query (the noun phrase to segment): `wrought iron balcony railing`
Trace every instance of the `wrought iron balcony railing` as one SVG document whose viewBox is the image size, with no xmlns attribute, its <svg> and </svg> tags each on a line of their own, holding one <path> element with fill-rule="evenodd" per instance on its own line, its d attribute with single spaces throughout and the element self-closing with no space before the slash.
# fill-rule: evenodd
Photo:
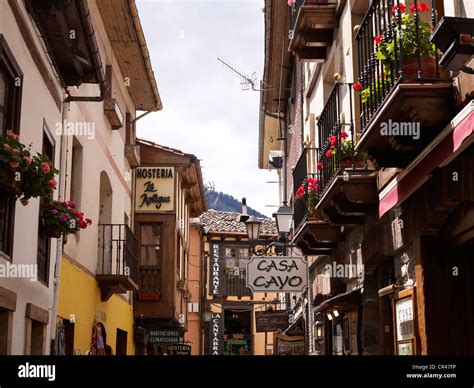
<svg viewBox="0 0 474 388">
<path fill-rule="evenodd" d="M 99 224 L 99 239 L 98 260 L 97 275 L 124 275 L 129 277 L 136 284 L 138 284 L 138 279 L 137 240 L 134 234 L 126 224 Z"/>
<path fill-rule="evenodd" d="M 436 0 L 426 2 L 414 0 L 411 6 L 405 5 L 401 0 L 373 0 L 356 36 L 358 51 L 359 82 L 357 86 L 360 90 L 361 128 L 363 132 L 384 103 L 391 91 L 400 83 L 410 81 L 419 83 L 446 79 L 447 75 L 441 71 L 438 62 L 438 53 L 434 45 L 430 43 L 429 37 L 437 22 Z"/>
<path fill-rule="evenodd" d="M 310 185 L 311 179 L 317 179 L 316 168 L 316 162 L 318 159 L 318 150 L 315 148 L 305 148 L 302 153 L 297 163 L 293 172 L 293 184 L 294 188 L 293 197 L 294 225 L 295 231 L 299 230 L 310 214 L 310 208 L 312 203 L 314 203 L 317 195 L 314 185 Z"/>
</svg>

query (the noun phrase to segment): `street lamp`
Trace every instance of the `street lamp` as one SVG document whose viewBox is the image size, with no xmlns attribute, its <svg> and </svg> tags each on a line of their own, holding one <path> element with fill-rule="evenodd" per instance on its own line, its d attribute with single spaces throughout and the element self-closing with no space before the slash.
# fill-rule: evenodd
<svg viewBox="0 0 474 388">
<path fill-rule="evenodd" d="M 254 215 L 251 215 L 245 223 L 246 224 L 248 239 L 251 241 L 255 241 L 259 239 L 260 230 L 262 222 Z"/>
<path fill-rule="evenodd" d="M 291 225 L 293 217 L 293 212 L 291 208 L 285 205 L 281 205 L 275 214 L 274 212 L 273 216 L 276 220 L 276 222 L 277 228 L 279 233 L 283 233 L 285 234 L 289 233 L 291 229 Z"/>
</svg>

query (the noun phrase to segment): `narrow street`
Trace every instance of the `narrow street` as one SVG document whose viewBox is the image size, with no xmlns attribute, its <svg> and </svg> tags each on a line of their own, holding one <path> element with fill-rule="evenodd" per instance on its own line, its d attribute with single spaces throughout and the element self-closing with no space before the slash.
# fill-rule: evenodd
<svg viewBox="0 0 474 388">
<path fill-rule="evenodd" d="M 465 0 L 0 0 L 0 388 L 28 384 L 62 384 L 68 371 L 103 368 L 114 379 L 122 377 L 113 371 L 134 370 L 134 376 L 172 372 L 186 380 L 216 362 L 231 371 L 243 370 L 247 373 L 300 370 L 351 383 L 368 381 L 360 375 L 376 373 L 389 384 L 473 386 L 474 315 L 474 1 Z"/>
</svg>

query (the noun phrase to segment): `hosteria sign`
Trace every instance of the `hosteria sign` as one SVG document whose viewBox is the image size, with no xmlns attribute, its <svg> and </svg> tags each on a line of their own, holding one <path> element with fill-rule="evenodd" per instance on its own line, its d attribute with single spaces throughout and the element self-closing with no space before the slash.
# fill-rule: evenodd
<svg viewBox="0 0 474 388">
<path fill-rule="evenodd" d="M 303 257 L 288 257 L 284 256 L 276 257 L 275 256 L 263 257 L 254 256 L 247 262 L 247 285 L 254 292 L 301 292 L 307 287 L 308 281 L 308 270 L 307 263 Z"/>
<path fill-rule="evenodd" d="M 135 212 L 147 212 L 151 213 L 173 211 L 174 207 L 175 175 L 174 167 L 142 167 L 136 169 L 136 181 Z"/>
</svg>

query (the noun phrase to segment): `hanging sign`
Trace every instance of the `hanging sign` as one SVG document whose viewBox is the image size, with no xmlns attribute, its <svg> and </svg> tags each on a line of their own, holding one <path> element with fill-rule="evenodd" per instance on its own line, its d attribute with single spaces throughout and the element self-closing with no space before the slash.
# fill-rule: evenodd
<svg viewBox="0 0 474 388">
<path fill-rule="evenodd" d="M 153 213 L 174 211 L 175 174 L 175 167 L 143 167 L 136 169 L 135 211 L 145 213 Z"/>
<path fill-rule="evenodd" d="M 254 292 L 301 292 L 308 286 L 308 269 L 306 260 L 302 257 L 270 256 L 254 256 L 247 262 L 247 286 Z"/>
</svg>

